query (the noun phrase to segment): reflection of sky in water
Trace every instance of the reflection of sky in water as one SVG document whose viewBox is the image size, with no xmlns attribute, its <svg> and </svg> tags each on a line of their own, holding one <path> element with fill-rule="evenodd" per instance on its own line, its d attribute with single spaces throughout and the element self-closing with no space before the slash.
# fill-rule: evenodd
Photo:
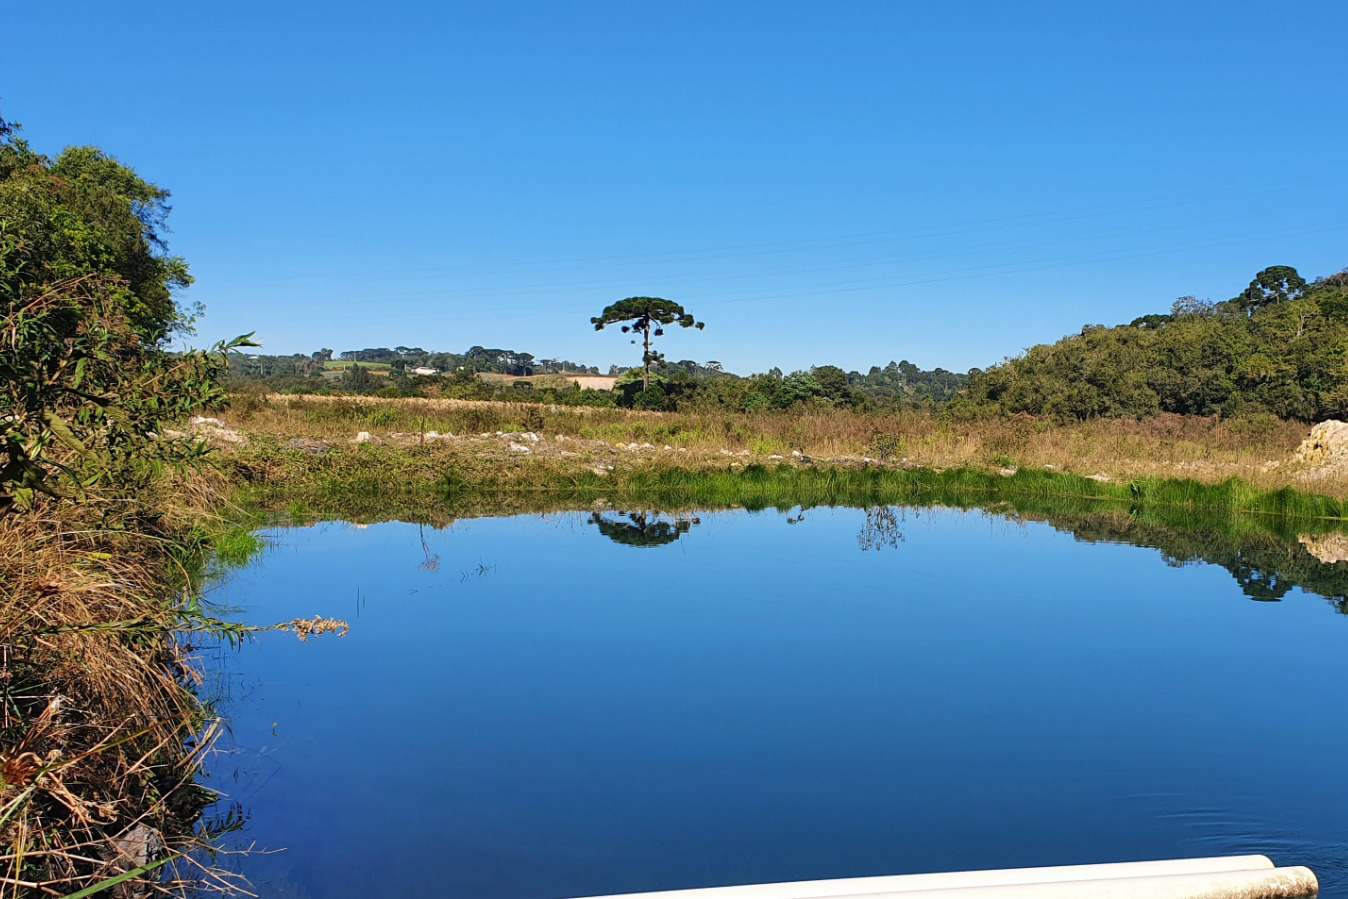
<svg viewBox="0 0 1348 899">
<path fill-rule="evenodd" d="M 820 508 L 800 513 L 701 513 L 671 541 L 651 548 L 606 538 L 589 513 L 464 521 L 443 532 L 395 522 L 361 529 L 339 524 L 276 532 L 268 554 L 215 593 L 254 624 L 317 614 L 351 620 L 352 635 L 302 643 L 272 632 L 227 661 L 237 755 L 216 760 L 216 781 L 252 814 L 244 840 L 288 851 L 246 862 L 264 896 L 350 897 L 380 895 L 542 897 L 843 876 L 1255 852 L 1314 867 L 1329 890 L 1348 890 L 1348 768 L 1340 760 L 1348 733 L 1336 686 L 1348 682 L 1348 623 L 1323 601 L 1293 588 L 1280 603 L 1249 602 L 1228 571 L 1212 565 L 1172 567 L 1155 550 L 1081 542 L 1041 524 L 1018 525 L 970 512 L 900 510 L 893 516 Z"/>
</svg>

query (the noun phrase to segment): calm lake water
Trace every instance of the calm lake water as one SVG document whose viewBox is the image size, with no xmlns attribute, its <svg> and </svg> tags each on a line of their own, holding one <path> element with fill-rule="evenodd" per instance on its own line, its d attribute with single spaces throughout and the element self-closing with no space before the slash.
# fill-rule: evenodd
<svg viewBox="0 0 1348 899">
<path fill-rule="evenodd" d="M 1339 694 L 1348 688 L 1348 619 L 1330 601 L 1249 562 L 1178 564 L 1153 548 L 1081 540 L 1048 525 L 959 510 L 819 508 L 788 513 L 706 512 L 680 518 L 585 512 L 459 521 L 443 531 L 404 523 L 273 530 L 268 552 L 212 595 L 255 625 L 317 614 L 349 620 L 351 635 L 301 641 L 275 632 L 222 659 L 223 704 L 237 750 L 214 761 L 213 782 L 250 815 L 241 842 L 285 851 L 242 861 L 262 896 L 343 898 L 404 895 L 530 899 L 799 879 L 1249 853 L 1313 867 L 1329 896 L 1348 896 L 1348 720 Z M 1348 562 L 1318 572 L 1329 584 L 1348 578 Z"/>
</svg>

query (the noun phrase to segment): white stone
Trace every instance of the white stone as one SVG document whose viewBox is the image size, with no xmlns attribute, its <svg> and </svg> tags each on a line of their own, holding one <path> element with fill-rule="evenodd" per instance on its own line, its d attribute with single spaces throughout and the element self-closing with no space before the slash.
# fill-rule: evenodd
<svg viewBox="0 0 1348 899">
<path fill-rule="evenodd" d="M 1332 466 L 1336 467 L 1348 465 L 1348 422 L 1328 420 L 1313 426 L 1308 437 L 1296 450 L 1295 459 L 1299 462 L 1309 466 Z"/>
</svg>

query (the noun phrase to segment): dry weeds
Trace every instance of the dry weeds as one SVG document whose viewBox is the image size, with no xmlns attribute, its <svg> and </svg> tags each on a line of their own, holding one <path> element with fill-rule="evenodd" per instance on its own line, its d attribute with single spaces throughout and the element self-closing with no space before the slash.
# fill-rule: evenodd
<svg viewBox="0 0 1348 899">
<path fill-rule="evenodd" d="M 33 513 L 0 516 L 0 830 L 0 896 L 59 895 L 156 863 L 145 879 L 110 890 L 107 895 L 146 895 L 145 890 L 170 891 L 191 880 L 207 888 L 231 889 L 239 885 L 226 875 L 209 872 L 186 853 L 194 845 L 193 830 L 202 809 L 213 797 L 193 782 L 202 754 L 211 743 L 211 729 L 193 692 L 193 664 L 172 635 L 192 597 L 192 579 L 180 552 L 183 522 L 198 519 L 215 494 L 210 482 L 178 482 L 154 503 L 39 504 Z"/>
<path fill-rule="evenodd" d="M 873 464 L 944 469 L 959 467 L 1040 468 L 1118 480 L 1159 477 L 1218 483 L 1235 476 L 1262 490 L 1304 486 L 1338 498 L 1348 497 L 1348 474 L 1310 472 L 1293 461 L 1294 451 L 1309 429 L 1306 425 L 1274 419 L 1226 420 L 1168 415 L 1140 421 L 1111 419 L 1065 424 L 1021 416 L 977 422 L 952 422 L 924 413 L 866 414 L 830 409 L 745 415 L 707 412 L 665 413 L 521 403 L 435 399 L 384 399 L 364 397 L 256 396 L 241 399 L 223 418 L 242 432 L 279 438 L 346 443 L 365 430 L 374 440 L 395 443 L 459 442 L 463 455 L 498 455 L 496 433 L 535 432 L 543 437 L 542 445 L 532 447 L 532 458 L 571 454 L 588 467 L 641 452 L 658 465 L 666 447 L 680 453 L 679 465 L 723 464 L 725 455 L 791 459 L 794 451 L 818 462 L 844 465 Z"/>
</svg>

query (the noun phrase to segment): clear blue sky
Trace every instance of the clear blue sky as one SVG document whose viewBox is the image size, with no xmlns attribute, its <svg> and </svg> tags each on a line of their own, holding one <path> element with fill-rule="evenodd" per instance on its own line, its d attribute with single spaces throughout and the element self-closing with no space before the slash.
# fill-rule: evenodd
<svg viewBox="0 0 1348 899">
<path fill-rule="evenodd" d="M 1310 277 L 1348 267 L 1348 81 L 1343 68 L 1348 2 L 1315 2 L 838 2 L 287 2 L 179 3 L 16 3 L 4 10 L 0 108 L 40 150 L 96 143 L 174 193 L 172 244 L 199 280 L 184 298 L 207 304 L 202 339 L 256 330 L 268 353 L 404 345 L 457 351 L 478 343 L 598 364 L 635 362 L 635 352 L 615 330 L 594 334 L 587 317 L 626 295 L 661 295 L 681 302 L 707 323 L 706 330 L 673 333 L 662 342 L 670 358 L 717 359 L 736 372 L 832 363 L 855 369 L 899 359 L 958 370 L 989 364 L 1092 323 L 1123 323 L 1187 294 L 1224 300 L 1268 264 L 1291 264 Z"/>
</svg>

